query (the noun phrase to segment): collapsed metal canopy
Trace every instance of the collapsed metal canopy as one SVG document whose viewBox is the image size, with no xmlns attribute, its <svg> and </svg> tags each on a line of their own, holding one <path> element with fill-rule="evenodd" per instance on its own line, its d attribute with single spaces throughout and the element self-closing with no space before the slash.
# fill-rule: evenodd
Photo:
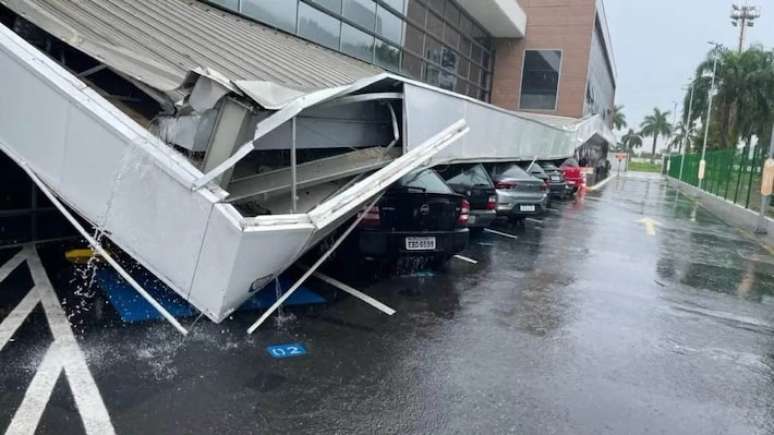
<svg viewBox="0 0 774 435">
<path fill-rule="evenodd" d="M 231 13 L 225 12 L 197 0 L 0 0 L 2 4 L 47 32 L 123 74 L 158 90 L 170 91 L 178 87 L 190 71 L 200 67 L 213 68 L 232 81 L 245 80 L 269 81 L 293 88 L 308 90 L 338 86 L 383 72 L 379 68 Z"/>
</svg>

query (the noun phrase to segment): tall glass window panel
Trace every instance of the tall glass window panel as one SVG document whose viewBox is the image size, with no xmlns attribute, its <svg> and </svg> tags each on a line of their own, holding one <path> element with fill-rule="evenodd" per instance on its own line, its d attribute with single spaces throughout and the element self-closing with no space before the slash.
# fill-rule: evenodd
<svg viewBox="0 0 774 435">
<path fill-rule="evenodd" d="M 399 17 L 393 14 L 381 6 L 377 7 L 376 30 L 377 34 L 394 43 L 397 45 L 401 45 L 402 41 L 401 41 L 403 22 Z"/>
<path fill-rule="evenodd" d="M 373 32 L 375 26 L 376 4 L 373 0 L 343 0 L 343 6 L 342 15 L 346 18 L 363 27 Z"/>
<path fill-rule="evenodd" d="M 296 21 L 298 2 L 294 0 L 293 1 L 283 0 L 241 0 L 241 12 L 261 22 L 267 23 L 294 34 L 296 30 Z"/>
<path fill-rule="evenodd" d="M 458 32 L 454 29 L 448 25 L 446 25 L 444 35 L 444 40 L 447 45 L 455 49 L 458 49 L 460 41 L 460 36 Z"/>
<path fill-rule="evenodd" d="M 448 0 L 429 0 L 425 2 L 428 3 L 431 9 L 435 10 L 437 12 L 442 15 L 444 11 L 444 6 L 447 1 Z"/>
<path fill-rule="evenodd" d="M 400 50 L 396 47 L 382 40 L 377 38 L 375 48 L 375 60 L 377 64 L 389 70 L 398 72 L 400 69 Z"/>
<path fill-rule="evenodd" d="M 460 50 L 463 55 L 469 57 L 471 56 L 472 42 L 470 39 L 463 37 L 460 42 Z"/>
<path fill-rule="evenodd" d="M 396 11 L 400 13 L 405 13 L 405 0 L 382 0 L 382 2 L 393 8 Z"/>
<path fill-rule="evenodd" d="M 440 39 L 444 38 L 443 37 L 443 33 L 444 23 L 439 17 L 432 13 L 427 14 L 427 31 L 434 36 Z"/>
<path fill-rule="evenodd" d="M 439 85 L 439 81 L 441 72 L 441 70 L 434 65 L 426 64 L 425 67 L 424 81 L 432 85 Z"/>
<path fill-rule="evenodd" d="M 339 20 L 302 2 L 299 7 L 298 22 L 299 29 L 298 34 L 303 37 L 307 38 L 320 44 L 327 47 L 338 50 L 341 25 Z"/>
<path fill-rule="evenodd" d="M 459 24 L 460 16 L 460 10 L 456 6 L 451 3 L 446 5 L 445 11 L 445 15 L 446 21 L 456 26 L 460 25 Z"/>
<path fill-rule="evenodd" d="M 317 4 L 321 6 L 327 10 L 337 14 L 341 14 L 342 4 L 342 0 L 306 0 L 306 1 Z"/>
<path fill-rule="evenodd" d="M 426 7 L 421 3 L 416 0 L 407 0 L 408 4 L 406 14 L 409 20 L 420 26 L 424 29 L 427 12 Z"/>
<path fill-rule="evenodd" d="M 462 77 L 467 79 L 469 76 L 470 67 L 470 63 L 467 59 L 463 58 L 460 58 L 458 65 L 458 74 Z"/>
<path fill-rule="evenodd" d="M 429 36 L 426 36 L 425 41 L 425 58 L 431 61 L 439 64 L 441 63 L 443 46 L 440 42 Z"/>
<path fill-rule="evenodd" d="M 424 51 L 424 32 L 419 29 L 407 23 L 405 27 L 406 29 L 404 47 L 414 53 L 421 55 Z"/>
<path fill-rule="evenodd" d="M 522 109 L 545 110 L 556 110 L 557 96 L 561 63 L 561 50 L 526 50 L 525 53 L 521 88 L 520 105 Z"/>
<path fill-rule="evenodd" d="M 373 61 L 374 37 L 363 32 L 347 24 L 342 24 L 341 47 L 341 51 L 354 57 L 362 59 L 369 62 Z"/>
<path fill-rule="evenodd" d="M 422 79 L 422 67 L 423 61 L 418 57 L 404 51 L 402 54 L 402 62 L 401 69 L 402 73 L 407 75 L 416 79 Z"/>
</svg>

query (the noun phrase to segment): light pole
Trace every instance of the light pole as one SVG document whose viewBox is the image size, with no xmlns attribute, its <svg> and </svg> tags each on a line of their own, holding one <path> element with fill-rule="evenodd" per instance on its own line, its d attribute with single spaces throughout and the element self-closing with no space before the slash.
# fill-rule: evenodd
<svg viewBox="0 0 774 435">
<path fill-rule="evenodd" d="M 746 28 L 754 26 L 754 20 L 761 16 L 760 9 L 756 6 L 748 5 L 745 0 L 745 4 L 741 5 L 733 4 L 730 16 L 733 27 L 739 27 L 740 31 L 739 40 L 739 45 L 738 49 L 740 53 L 742 52 L 745 38 Z"/>
<path fill-rule="evenodd" d="M 713 99 L 716 92 L 715 86 L 718 60 L 719 56 L 719 52 L 721 45 L 713 42 L 709 43 L 714 45 L 713 53 L 713 70 L 711 76 L 711 85 L 708 94 L 708 104 L 703 144 L 698 176 L 699 180 L 697 188 L 702 189 L 702 187 L 706 166 L 706 150 L 711 119 L 711 115 Z"/>
<path fill-rule="evenodd" d="M 683 140 L 681 144 L 681 161 L 678 179 L 680 181 L 682 181 L 683 172 L 684 168 L 684 164 L 688 142 L 688 137 L 690 133 L 692 124 L 692 113 L 694 93 L 696 79 L 693 79 L 690 84 L 690 92 L 688 112 L 687 123 L 685 126 L 685 130 Z"/>
</svg>

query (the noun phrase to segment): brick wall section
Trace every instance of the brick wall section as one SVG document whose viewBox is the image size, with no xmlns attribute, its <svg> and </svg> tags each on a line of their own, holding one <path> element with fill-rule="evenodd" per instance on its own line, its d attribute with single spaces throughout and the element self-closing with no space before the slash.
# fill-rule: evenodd
<svg viewBox="0 0 774 435">
<path fill-rule="evenodd" d="M 594 28 L 596 9 L 595 0 L 518 0 L 527 15 L 527 24 L 526 37 L 522 39 L 496 39 L 496 54 L 491 103 L 510 110 L 518 110 L 524 49 L 559 49 L 563 50 L 557 110 L 553 112 L 540 112 L 572 117 L 579 117 L 583 116 L 592 35 Z"/>
</svg>

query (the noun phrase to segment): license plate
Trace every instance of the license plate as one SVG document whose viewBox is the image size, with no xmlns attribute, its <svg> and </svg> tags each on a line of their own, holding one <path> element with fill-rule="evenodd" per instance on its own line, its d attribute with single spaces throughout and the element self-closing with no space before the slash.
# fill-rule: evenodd
<svg viewBox="0 0 774 435">
<path fill-rule="evenodd" d="M 536 210 L 535 205 L 521 205 L 520 207 L 520 211 L 525 212 L 533 212 Z"/>
<path fill-rule="evenodd" d="M 470 215 L 468 219 L 468 224 L 475 224 L 477 220 L 477 216 L 471 215 Z"/>
<path fill-rule="evenodd" d="M 560 178 L 557 176 L 551 176 L 551 181 L 560 181 Z"/>
<path fill-rule="evenodd" d="M 436 237 L 406 237 L 405 242 L 406 250 L 412 251 L 427 250 L 436 250 Z"/>
</svg>

